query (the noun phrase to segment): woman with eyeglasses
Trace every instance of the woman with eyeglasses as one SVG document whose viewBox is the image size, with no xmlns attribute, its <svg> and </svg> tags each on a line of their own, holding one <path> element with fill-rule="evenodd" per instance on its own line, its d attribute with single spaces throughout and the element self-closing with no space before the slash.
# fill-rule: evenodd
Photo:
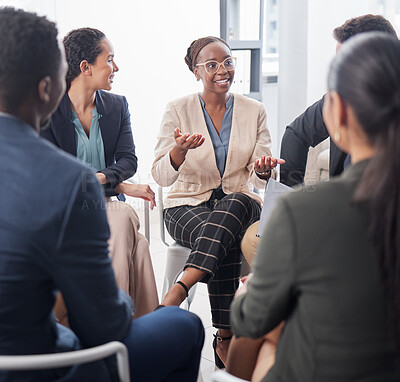
<svg viewBox="0 0 400 382">
<path fill-rule="evenodd" d="M 227 43 L 218 37 L 206 37 L 193 41 L 187 51 L 185 61 L 197 80 L 203 82 L 203 91 L 168 103 L 162 122 L 155 151 L 156 156 L 152 169 L 152 175 L 156 182 L 163 187 L 172 186 L 165 200 L 164 220 L 168 231 L 176 242 L 192 250 L 185 267 L 182 278 L 168 291 L 161 305 L 180 305 L 187 296 L 189 289 L 199 281 L 207 283 L 211 308 L 213 326 L 218 329 L 214 339 L 215 359 L 218 367 L 223 368 L 231 335 L 229 317 L 229 307 L 239 283 L 241 268 L 240 240 L 247 227 L 260 218 L 261 198 L 252 191 L 253 186 L 263 189 L 271 175 L 275 176 L 275 166 L 282 161 L 271 157 L 270 145 L 271 141 L 267 127 L 265 110 L 261 103 L 241 95 L 228 93 L 234 78 L 236 62 Z"/>
<path fill-rule="evenodd" d="M 111 234 L 109 242 L 110 254 L 118 286 L 129 294 L 134 301 L 136 312 L 135 317 L 139 317 L 153 310 L 158 305 L 158 297 L 148 243 L 145 237 L 139 233 L 139 219 L 135 211 L 125 200 L 124 194 L 150 201 L 151 209 L 155 204 L 155 194 L 147 184 L 135 184 L 123 182 L 136 173 L 137 161 L 132 134 L 128 105 L 125 97 L 110 93 L 115 75 L 119 69 L 114 60 L 114 52 L 112 44 L 101 31 L 93 28 L 81 28 L 69 32 L 63 40 L 68 65 L 67 82 L 67 91 L 51 120 L 50 127 L 42 132 L 43 136 L 62 149 L 82 160 L 95 170 L 99 183 L 103 185 L 106 197 L 106 204 L 102 201 L 87 201 L 87 203 L 97 203 L 98 208 L 106 208 Z M 61 299 L 55 310 L 61 320 L 66 314 Z M 112 196 L 117 196 L 119 200 L 111 200 Z"/>
</svg>

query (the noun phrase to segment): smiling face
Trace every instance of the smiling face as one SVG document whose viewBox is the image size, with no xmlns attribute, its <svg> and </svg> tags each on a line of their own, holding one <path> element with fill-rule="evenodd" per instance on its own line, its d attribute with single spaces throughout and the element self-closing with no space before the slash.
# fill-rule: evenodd
<svg viewBox="0 0 400 382">
<path fill-rule="evenodd" d="M 118 66 L 114 63 L 114 52 L 113 47 L 110 41 L 106 38 L 101 41 L 102 51 L 97 57 L 95 63 L 91 66 L 91 70 L 94 87 L 97 89 L 111 90 L 114 77 L 114 73 L 119 70 Z"/>
<path fill-rule="evenodd" d="M 210 92 L 220 94 L 228 93 L 230 87 L 233 82 L 235 71 L 227 71 L 222 64 L 220 65 L 218 71 L 214 74 L 207 73 L 203 64 L 195 67 L 193 71 L 196 77 L 201 79 L 203 83 L 205 93 Z M 196 63 L 205 63 L 209 61 L 215 61 L 222 63 L 226 58 L 231 57 L 231 51 L 225 44 L 218 42 L 214 42 L 205 46 L 199 53 L 196 59 Z"/>
</svg>

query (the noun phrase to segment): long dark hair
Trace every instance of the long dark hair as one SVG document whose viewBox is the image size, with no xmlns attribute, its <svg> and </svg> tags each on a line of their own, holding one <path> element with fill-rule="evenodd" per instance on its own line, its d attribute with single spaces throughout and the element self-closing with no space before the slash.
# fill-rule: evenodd
<svg viewBox="0 0 400 382">
<path fill-rule="evenodd" d="M 67 90 L 69 89 L 73 80 L 81 74 L 80 66 L 81 62 L 85 60 L 94 65 L 98 55 L 102 53 L 102 48 L 101 41 L 106 38 L 104 33 L 94 28 L 80 28 L 71 31 L 64 37 L 63 42 L 65 48 L 66 58 L 68 65 L 68 70 L 66 78 L 67 86 Z"/>
<path fill-rule="evenodd" d="M 355 202 L 366 204 L 368 210 L 370 235 L 378 254 L 378 259 L 392 304 L 397 330 L 400 334 L 400 177 L 400 40 L 386 34 L 377 32 L 359 34 L 344 44 L 331 66 L 328 78 L 328 89 L 336 91 L 345 103 L 351 106 L 363 130 L 377 152 L 370 160 L 353 198 Z"/>
</svg>

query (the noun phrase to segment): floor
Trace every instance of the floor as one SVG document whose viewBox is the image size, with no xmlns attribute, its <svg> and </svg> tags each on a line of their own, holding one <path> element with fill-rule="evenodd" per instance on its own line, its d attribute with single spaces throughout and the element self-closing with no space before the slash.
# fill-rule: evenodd
<svg viewBox="0 0 400 382">
<path fill-rule="evenodd" d="M 202 320 L 205 330 L 205 343 L 203 349 L 198 382 L 209 382 L 211 374 L 215 371 L 214 356 L 212 346 L 213 333 L 217 330 L 212 327 L 210 309 L 206 285 L 199 282 L 193 301 L 191 305 L 190 310 L 198 315 Z M 165 268 L 166 254 L 167 247 L 161 240 L 160 236 L 159 211 L 157 207 L 152 211 L 150 211 L 150 248 L 156 280 L 159 296 L 161 301 L 162 288 Z M 139 215 L 143 226 L 144 218 L 143 207 L 139 201 L 139 206 L 136 201 L 127 200 L 132 204 Z M 173 241 L 168 234 L 167 242 L 172 243 Z M 140 232 L 144 233 L 144 228 L 142 225 Z"/>
</svg>

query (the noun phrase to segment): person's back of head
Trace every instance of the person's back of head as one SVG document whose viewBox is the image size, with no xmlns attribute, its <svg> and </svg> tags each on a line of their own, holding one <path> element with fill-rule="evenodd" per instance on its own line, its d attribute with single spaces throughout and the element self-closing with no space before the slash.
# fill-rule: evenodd
<svg viewBox="0 0 400 382">
<path fill-rule="evenodd" d="M 395 314 L 397 328 L 400 334 L 400 260 L 400 182 L 398 176 L 400 169 L 400 40 L 383 33 L 370 32 L 355 36 L 343 45 L 332 64 L 328 78 L 328 89 L 337 93 L 344 103 L 351 107 L 370 147 L 374 149 L 374 155 L 370 160 L 354 196 L 354 201 L 368 206 L 370 235 L 379 255 L 378 259 Z"/>
<path fill-rule="evenodd" d="M 380 15 L 367 14 L 347 20 L 344 24 L 338 27 L 333 30 L 333 36 L 338 43 L 343 43 L 352 37 L 360 33 L 376 31 L 377 32 L 382 32 L 387 33 L 397 38 L 396 32 L 392 25 L 387 19 Z"/>
<path fill-rule="evenodd" d="M 40 17 L 33 13 L 9 7 L 2 7 L 0 11 L 0 110 L 18 116 L 19 110 L 30 96 L 33 100 L 38 100 L 37 105 L 32 107 L 42 108 L 39 113 L 46 115 L 53 108 L 53 104 L 58 101 L 60 91 L 64 93 L 64 89 L 56 89 L 63 83 L 55 83 L 54 79 L 60 79 L 61 75 L 60 70 L 63 59 L 57 39 L 57 30 L 55 24 L 49 21 L 44 17 Z"/>
</svg>

